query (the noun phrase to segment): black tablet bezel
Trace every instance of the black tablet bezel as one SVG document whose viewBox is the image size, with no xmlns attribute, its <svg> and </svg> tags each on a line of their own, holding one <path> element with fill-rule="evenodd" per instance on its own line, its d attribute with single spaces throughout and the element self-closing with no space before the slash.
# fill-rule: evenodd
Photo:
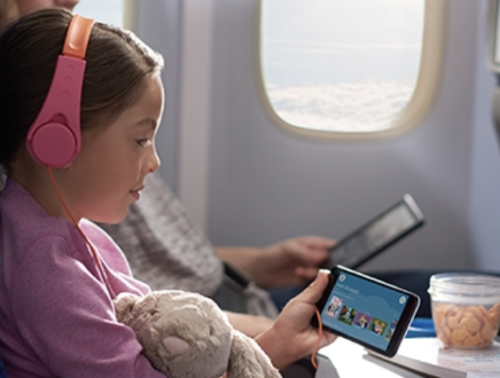
<svg viewBox="0 0 500 378">
<path fill-rule="evenodd" d="M 382 218 L 402 207 L 407 208 L 414 218 L 414 223 L 409 227 L 401 232 L 396 236 L 389 240 L 384 244 L 372 251 L 367 251 L 365 255 L 359 257 L 359 259 L 353 263 L 349 264 L 349 268 L 356 269 L 411 233 L 420 227 L 425 223 L 425 218 L 411 195 L 405 194 L 401 200 L 353 232 L 338 241 L 336 245 L 329 249 L 330 256 L 326 267 L 328 268 L 339 263 L 335 261 L 335 252 L 340 249 L 343 245 L 362 234 L 368 229 L 377 223 Z"/>
</svg>

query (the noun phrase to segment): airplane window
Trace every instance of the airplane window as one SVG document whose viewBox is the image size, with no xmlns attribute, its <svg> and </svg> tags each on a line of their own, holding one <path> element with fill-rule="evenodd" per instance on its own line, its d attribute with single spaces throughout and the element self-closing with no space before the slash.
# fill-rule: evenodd
<svg viewBox="0 0 500 378">
<path fill-rule="evenodd" d="M 262 0 L 261 19 L 261 66 L 263 85 L 268 102 L 280 123 L 298 129 L 326 132 L 336 135 L 349 135 L 374 134 L 398 128 L 413 122 L 424 113 L 434 90 L 433 85 L 420 85 L 420 81 L 435 81 L 440 60 L 444 1 L 432 0 Z M 427 48 L 431 50 L 434 62 L 424 60 L 423 55 Z M 427 42 L 425 35 L 427 29 L 434 27 L 432 41 Z"/>
<path fill-rule="evenodd" d="M 87 0 L 83 1 L 80 1 L 73 11 L 85 17 L 93 18 L 97 20 L 118 26 L 123 28 L 123 4 L 124 0 L 108 0 L 104 1 L 100 0 Z"/>
</svg>

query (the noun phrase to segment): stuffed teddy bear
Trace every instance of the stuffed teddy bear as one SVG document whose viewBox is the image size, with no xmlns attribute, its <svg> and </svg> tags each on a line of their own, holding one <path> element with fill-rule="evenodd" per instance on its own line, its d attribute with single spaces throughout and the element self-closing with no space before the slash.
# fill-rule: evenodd
<svg viewBox="0 0 500 378">
<path fill-rule="evenodd" d="M 175 290 L 154 291 L 143 297 L 128 293 L 121 293 L 113 300 L 118 321 L 132 328 L 143 348 L 143 353 L 149 360 L 154 368 L 170 378 L 219 378 L 226 372 L 228 378 L 281 378 L 279 372 L 274 368 L 269 359 L 254 340 L 232 328 L 226 316 L 212 300 L 198 294 Z"/>
</svg>

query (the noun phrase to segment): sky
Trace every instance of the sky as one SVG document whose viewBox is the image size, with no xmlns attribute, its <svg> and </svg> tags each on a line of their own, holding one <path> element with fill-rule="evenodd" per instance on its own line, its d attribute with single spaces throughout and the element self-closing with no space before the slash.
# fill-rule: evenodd
<svg viewBox="0 0 500 378">
<path fill-rule="evenodd" d="M 343 131 L 373 131 L 386 129 L 389 123 L 405 106 L 411 97 L 418 77 L 423 29 L 424 0 L 262 0 L 261 48 L 264 80 L 270 102 L 280 117 L 297 126 L 315 129 Z"/>
</svg>

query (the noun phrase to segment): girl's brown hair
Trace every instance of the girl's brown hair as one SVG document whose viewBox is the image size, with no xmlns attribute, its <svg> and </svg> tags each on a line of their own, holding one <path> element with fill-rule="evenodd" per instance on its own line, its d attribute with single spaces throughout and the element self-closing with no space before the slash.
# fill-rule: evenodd
<svg viewBox="0 0 500 378">
<path fill-rule="evenodd" d="M 25 16 L 7 28 L 0 36 L 0 163 L 7 172 L 17 152 L 25 142 L 26 134 L 41 108 L 49 89 L 55 69 L 57 58 L 61 53 L 68 26 L 73 14 L 67 10 L 53 8 L 41 10 Z M 94 23 L 86 54 L 86 65 L 81 104 L 81 126 L 83 130 L 112 121 L 137 100 L 147 78 L 159 73 L 163 64 L 163 59 L 159 54 L 153 51 L 131 33 L 103 23 Z"/>
</svg>

